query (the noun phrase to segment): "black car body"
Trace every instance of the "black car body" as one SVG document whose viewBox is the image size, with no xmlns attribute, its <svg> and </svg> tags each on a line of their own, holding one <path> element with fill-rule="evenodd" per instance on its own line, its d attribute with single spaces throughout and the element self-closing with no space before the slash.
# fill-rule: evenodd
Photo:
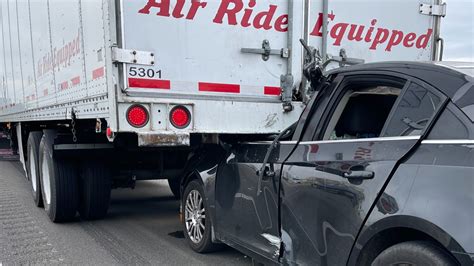
<svg viewBox="0 0 474 266">
<path fill-rule="evenodd" d="M 431 63 L 394 62 L 368 64 L 344 68 L 329 72 L 319 85 L 319 92 L 309 103 L 296 125 L 273 141 L 233 143 L 206 147 L 193 158 L 182 184 L 184 213 L 187 207 L 186 187 L 193 180 L 201 185 L 206 216 L 201 222 L 212 238 L 208 241 L 225 243 L 265 263 L 317 265 L 368 265 L 385 250 L 399 243 L 428 243 L 441 250 L 453 264 L 472 265 L 474 261 L 474 82 L 472 70 L 465 65 L 439 65 Z M 191 218 L 186 215 L 183 228 L 189 231 Z"/>
</svg>

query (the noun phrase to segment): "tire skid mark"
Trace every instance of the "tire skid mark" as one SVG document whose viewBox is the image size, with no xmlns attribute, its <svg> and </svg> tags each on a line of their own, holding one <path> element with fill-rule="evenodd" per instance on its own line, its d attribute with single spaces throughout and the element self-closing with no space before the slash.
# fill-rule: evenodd
<svg viewBox="0 0 474 266">
<path fill-rule="evenodd" d="M 111 254 L 112 257 L 118 261 L 118 263 L 126 265 L 151 265 L 151 263 L 137 253 L 132 250 L 132 248 L 100 226 L 89 222 L 82 222 L 81 226 L 86 232 L 89 235 L 100 245 Z"/>
</svg>

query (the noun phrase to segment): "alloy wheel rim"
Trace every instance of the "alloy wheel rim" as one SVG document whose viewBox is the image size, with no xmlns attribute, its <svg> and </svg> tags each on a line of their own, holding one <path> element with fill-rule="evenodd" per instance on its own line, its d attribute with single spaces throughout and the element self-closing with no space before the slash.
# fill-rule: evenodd
<svg viewBox="0 0 474 266">
<path fill-rule="evenodd" d="M 42 177 L 43 187 L 44 197 L 47 204 L 49 205 L 51 201 L 51 198 L 50 173 L 48 165 L 47 158 L 48 155 L 45 151 L 43 155 L 42 166 Z"/>
<path fill-rule="evenodd" d="M 201 195 L 198 190 L 191 190 L 186 199 L 185 206 L 185 222 L 187 233 L 192 242 L 197 244 L 201 241 L 204 235 L 205 227 L 205 210 L 202 196 Z"/>
<path fill-rule="evenodd" d="M 33 191 L 36 193 L 37 191 L 37 174 L 36 165 L 34 157 L 34 152 L 32 148 L 29 155 L 30 179 L 31 181 Z"/>
</svg>

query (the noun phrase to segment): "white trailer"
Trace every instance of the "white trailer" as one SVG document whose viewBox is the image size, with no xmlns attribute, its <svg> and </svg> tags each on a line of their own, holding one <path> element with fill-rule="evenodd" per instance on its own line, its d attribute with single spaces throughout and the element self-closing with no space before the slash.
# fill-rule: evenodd
<svg viewBox="0 0 474 266">
<path fill-rule="evenodd" d="M 440 18 L 445 15 L 446 6 L 438 0 L 357 1 L 341 0 L 191 0 L 0 0 L 0 121 L 18 141 L 16 145 L 31 181 L 36 204 L 43 204 L 53 222 L 71 219 L 78 211 L 85 218 L 99 218 L 106 214 L 111 187 L 132 186 L 136 179 L 168 178 L 173 192 L 179 195 L 179 177 L 190 153 L 200 144 L 218 142 L 221 137 L 248 138 L 277 133 L 297 120 L 304 107 L 307 88 L 302 72 L 306 54 L 300 43 L 300 39 L 319 50 L 324 60 L 348 63 L 362 59 L 366 62 L 389 60 L 435 60 L 438 52 Z"/>
</svg>

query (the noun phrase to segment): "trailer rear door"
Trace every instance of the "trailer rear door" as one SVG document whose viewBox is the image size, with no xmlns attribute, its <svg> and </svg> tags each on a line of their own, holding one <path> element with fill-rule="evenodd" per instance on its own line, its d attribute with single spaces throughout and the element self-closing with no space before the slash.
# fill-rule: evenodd
<svg viewBox="0 0 474 266">
<path fill-rule="evenodd" d="M 439 33 L 439 20 L 445 13 L 445 5 L 437 5 L 438 0 L 392 0 L 384 1 L 372 0 L 364 1 L 330 0 L 328 4 L 328 19 L 327 50 L 328 54 L 338 56 L 341 49 L 345 49 L 348 57 L 364 59 L 365 62 L 410 60 L 415 61 L 426 61 L 435 60 L 434 55 L 437 37 Z M 309 24 L 309 44 L 322 50 L 322 42 L 323 0 L 311 0 Z"/>
<path fill-rule="evenodd" d="M 302 14 L 302 1 L 275 0 L 271 1 L 241 1 L 225 0 L 221 1 L 147 0 L 130 1 L 125 0 L 121 1 L 122 36 L 122 49 L 152 52 L 153 57 L 147 57 L 147 54 L 139 53 L 144 60 L 143 64 L 126 63 L 124 70 L 124 85 L 130 91 L 152 93 L 157 93 L 160 97 L 167 96 L 186 98 L 190 95 L 207 97 L 218 96 L 267 99 L 277 101 L 280 94 L 280 78 L 291 71 L 287 58 L 289 54 L 288 33 L 289 23 L 288 14 L 298 5 Z M 298 54 L 291 58 L 296 66 L 302 64 Z M 264 48 L 270 49 L 272 54 L 267 57 L 262 55 Z M 302 29 L 302 19 L 298 19 L 301 23 L 296 27 L 300 36 Z"/>
</svg>

